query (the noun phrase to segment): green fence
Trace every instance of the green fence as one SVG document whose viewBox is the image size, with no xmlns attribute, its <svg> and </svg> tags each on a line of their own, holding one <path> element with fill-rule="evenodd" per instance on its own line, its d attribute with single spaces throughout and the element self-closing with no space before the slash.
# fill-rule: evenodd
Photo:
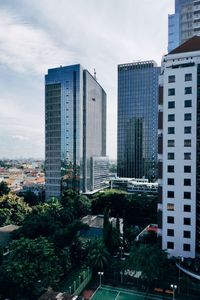
<svg viewBox="0 0 200 300">
<path fill-rule="evenodd" d="M 62 281 L 60 285 L 60 291 L 62 292 L 66 292 L 73 295 L 79 295 L 90 281 L 92 277 L 92 272 L 89 267 L 85 268 L 75 270 L 68 275 L 67 278 Z"/>
</svg>

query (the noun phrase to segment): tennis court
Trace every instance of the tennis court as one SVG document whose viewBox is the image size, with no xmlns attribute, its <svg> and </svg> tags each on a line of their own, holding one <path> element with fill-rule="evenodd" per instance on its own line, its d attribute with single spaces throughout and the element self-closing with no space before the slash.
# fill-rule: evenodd
<svg viewBox="0 0 200 300">
<path fill-rule="evenodd" d="M 115 288 L 108 286 L 100 286 L 92 296 L 90 299 L 93 300 L 145 300 L 143 299 L 148 300 L 146 299 L 152 300 L 156 300 L 163 299 L 163 298 L 151 295 L 149 295 L 145 297 L 145 294 L 135 291 L 127 290 L 119 288 Z"/>
</svg>

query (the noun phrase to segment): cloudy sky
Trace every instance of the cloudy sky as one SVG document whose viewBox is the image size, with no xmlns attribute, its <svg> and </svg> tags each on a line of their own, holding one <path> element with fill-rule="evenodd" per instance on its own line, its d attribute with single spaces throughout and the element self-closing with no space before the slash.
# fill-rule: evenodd
<svg viewBox="0 0 200 300">
<path fill-rule="evenodd" d="M 107 153 L 112 158 L 116 158 L 117 138 L 117 120 L 116 116 L 117 108 L 117 64 L 122 63 L 153 59 L 160 65 L 161 58 L 167 51 L 167 15 L 173 12 L 173 0 L 44 0 L 0 0 L 0 142 L 0 157 L 44 157 L 44 76 L 48 68 L 71 64 L 80 63 L 91 72 L 96 68 L 98 80 L 107 92 L 108 113 L 107 144 Z"/>
</svg>

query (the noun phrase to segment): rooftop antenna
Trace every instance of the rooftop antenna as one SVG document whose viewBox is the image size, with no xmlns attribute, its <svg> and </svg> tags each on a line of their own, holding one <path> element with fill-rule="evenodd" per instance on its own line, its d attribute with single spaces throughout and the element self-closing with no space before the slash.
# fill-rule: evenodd
<svg viewBox="0 0 200 300">
<path fill-rule="evenodd" d="M 95 80 L 97 80 L 96 73 L 96 69 L 94 67 L 94 76 Z"/>
</svg>

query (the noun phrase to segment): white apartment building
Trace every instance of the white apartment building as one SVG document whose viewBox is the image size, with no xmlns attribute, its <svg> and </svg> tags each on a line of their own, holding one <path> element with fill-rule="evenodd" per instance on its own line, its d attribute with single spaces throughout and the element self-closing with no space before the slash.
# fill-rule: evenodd
<svg viewBox="0 0 200 300">
<path fill-rule="evenodd" d="M 200 37 L 195 36 L 171 52 L 167 55 L 163 57 L 159 91 L 160 96 L 159 101 L 158 147 L 159 199 L 158 209 L 159 217 L 159 228 L 158 233 L 162 239 L 162 248 L 167 250 L 171 256 L 180 257 L 189 257 L 194 258 L 199 251 L 200 233 L 200 132 Z"/>
</svg>

